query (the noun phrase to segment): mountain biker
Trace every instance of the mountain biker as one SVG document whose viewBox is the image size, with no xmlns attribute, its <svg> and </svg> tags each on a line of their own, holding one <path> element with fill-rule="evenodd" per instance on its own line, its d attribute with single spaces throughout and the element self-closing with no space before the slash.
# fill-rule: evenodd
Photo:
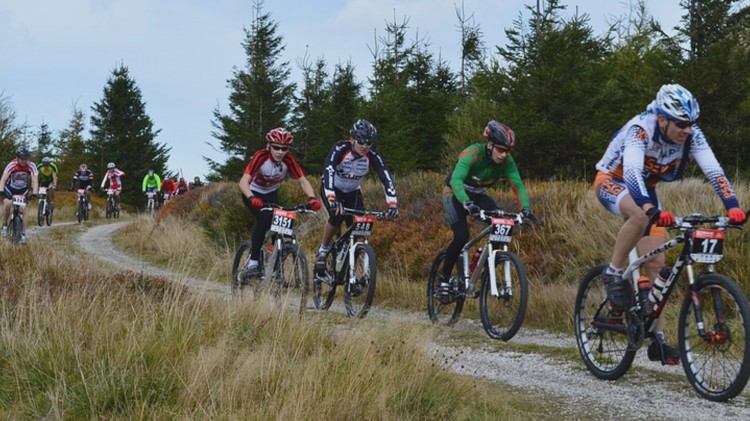
<svg viewBox="0 0 750 421">
<path fill-rule="evenodd" d="M 189 189 L 189 187 L 187 183 L 183 177 L 180 177 L 178 182 L 176 186 L 177 190 L 177 194 L 182 194 L 186 193 Z"/>
<path fill-rule="evenodd" d="M 615 133 L 604 155 L 596 165 L 598 172 L 594 185 L 600 203 L 611 213 L 624 217 L 624 222 L 618 233 L 611 261 L 602 275 L 610 302 L 610 315 L 619 318 L 629 301 L 627 289 L 622 278 L 623 271 L 629 251 L 636 246 L 639 254 L 652 250 L 666 240 L 665 227 L 673 225 L 675 221 L 671 212 L 663 209 L 655 191 L 655 185 L 660 181 L 670 182 L 682 178 L 685 166 L 690 159 L 696 162 L 722 201 L 732 224 L 739 224 L 745 222 L 746 214 L 740 207 L 732 186 L 714 155 L 705 136 L 696 123 L 700 111 L 698 103 L 691 93 L 679 84 L 664 84 L 659 90 L 655 98 L 642 113 L 634 117 Z M 655 337 L 648 346 L 648 357 L 653 361 L 662 361 L 662 355 L 669 364 L 679 364 L 679 351 L 664 342 L 664 319 L 655 322 Z M 653 282 L 664 265 L 664 254 L 658 254 L 643 265 L 644 272 Z"/>
<path fill-rule="evenodd" d="M 279 203 L 278 189 L 288 173 L 292 178 L 298 180 L 303 191 L 308 198 L 307 203 L 312 210 L 317 211 L 321 206 L 320 202 L 316 197 L 312 186 L 289 149 L 293 143 L 293 137 L 291 133 L 283 128 L 276 128 L 269 131 L 266 135 L 267 144 L 265 148 L 256 152 L 247 166 L 239 182 L 239 186 L 244 204 L 253 215 L 256 220 L 251 239 L 252 247 L 248 268 L 245 274 L 248 278 L 260 276 L 258 265 L 260 250 L 264 242 L 266 233 L 271 227 L 273 211 L 260 211 L 265 203 Z"/>
<path fill-rule="evenodd" d="M 324 273 L 326 268 L 326 258 L 330 250 L 332 239 L 339 230 L 342 221 L 346 221 L 348 227 L 353 221 L 351 216 L 344 217 L 343 213 L 345 207 L 353 209 L 364 210 L 363 198 L 360 187 L 363 179 L 372 167 L 375 171 L 385 191 L 385 200 L 389 208 L 387 214 L 388 218 L 393 219 L 398 216 L 396 189 L 393 178 L 383 157 L 373 146 L 378 134 L 376 129 L 368 120 L 360 119 L 355 122 L 350 130 L 350 138 L 338 141 L 331 149 L 325 159 L 321 185 L 321 196 L 326 199 L 325 203 L 329 216 L 323 231 L 321 243 L 317 252 L 315 270 L 319 273 Z"/>
<path fill-rule="evenodd" d="M 164 195 L 164 201 L 167 201 L 175 195 L 177 190 L 177 186 L 175 182 L 176 176 L 174 180 L 170 177 L 166 177 L 162 183 L 161 189 Z"/>
<path fill-rule="evenodd" d="M 104 175 L 100 188 L 103 190 L 108 181 L 109 183 L 109 188 L 114 190 L 115 198 L 115 210 L 119 211 L 120 195 L 122 190 L 122 186 L 121 177 L 127 175 L 123 171 L 117 168 L 114 162 L 109 162 L 107 165 L 107 170 Z"/>
<path fill-rule="evenodd" d="M 7 164 L 0 179 L 0 184 L 3 188 L 4 199 L 3 202 L 3 222 L 1 232 L 3 238 L 7 236 L 7 226 L 11 211 L 12 199 L 13 195 L 26 195 L 31 187 L 31 197 L 34 197 L 38 191 L 38 173 L 36 165 L 30 161 L 30 153 L 25 147 L 19 147 L 16 151 L 16 158 Z M 20 236 L 20 243 L 25 245 L 26 241 L 25 233 L 27 225 L 27 219 L 25 216 L 26 207 L 21 207 L 20 211 L 23 216 L 23 230 Z"/>
<path fill-rule="evenodd" d="M 93 189 L 93 185 L 92 187 L 94 177 L 93 172 L 88 168 L 87 164 L 83 163 L 79 165 L 79 170 L 74 173 L 72 182 L 71 187 L 74 188 L 77 181 L 77 188 L 85 190 L 85 199 L 88 205 L 88 209 L 91 210 L 91 192 Z"/>
<path fill-rule="evenodd" d="M 44 157 L 41 161 L 41 166 L 38 167 L 38 178 L 40 186 L 47 188 L 47 198 L 51 207 L 52 205 L 54 193 L 58 180 L 58 168 L 49 157 Z"/>
<path fill-rule="evenodd" d="M 193 181 L 193 182 L 190 183 L 190 187 L 191 189 L 199 187 L 201 187 L 205 184 L 200 180 L 200 177 L 196 176 Z"/>
<path fill-rule="evenodd" d="M 159 193 L 161 190 L 161 186 L 162 182 L 159 176 L 153 169 L 149 169 L 147 174 L 144 177 L 142 183 L 142 193 L 156 192 L 154 196 L 155 205 L 158 207 L 159 199 Z"/>
<path fill-rule="evenodd" d="M 444 265 L 441 274 L 441 284 L 447 282 L 462 249 L 469 239 L 469 227 L 465 216 L 484 210 L 496 210 L 500 208 L 491 197 L 485 194 L 486 190 L 501 180 L 506 179 L 510 184 L 522 213 L 525 217 L 533 219 L 528 196 L 514 159 L 511 154 L 516 144 L 516 138 L 512 128 L 491 119 L 484 129 L 483 135 L 487 142 L 474 144 L 464 149 L 459 155 L 457 163 L 447 177 L 443 194 L 443 204 L 446 222 L 450 225 L 454 237 L 446 250 Z"/>
</svg>

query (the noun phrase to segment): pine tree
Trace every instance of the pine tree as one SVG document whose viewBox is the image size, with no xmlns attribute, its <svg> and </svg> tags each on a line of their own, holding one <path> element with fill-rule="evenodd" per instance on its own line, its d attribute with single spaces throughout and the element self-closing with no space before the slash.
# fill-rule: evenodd
<svg viewBox="0 0 750 421">
<path fill-rule="evenodd" d="M 13 159 L 15 158 L 15 150 L 21 141 L 22 135 L 24 131 L 24 126 L 17 125 L 15 121 L 16 117 L 16 113 L 12 105 L 10 98 L 4 95 L 4 92 L 0 92 L 0 150 L 3 154 L 0 158 L 0 162 Z"/>
<path fill-rule="evenodd" d="M 53 146 L 55 142 L 53 134 L 46 123 L 42 123 L 39 130 L 36 135 L 37 141 L 37 145 L 35 153 L 33 158 L 37 164 L 39 163 L 43 157 L 50 157 L 53 153 Z"/>
<path fill-rule="evenodd" d="M 56 146 L 59 152 L 56 163 L 58 167 L 58 177 L 61 186 L 65 186 L 72 176 L 78 169 L 81 164 L 86 162 L 86 140 L 84 139 L 85 123 L 85 114 L 74 104 L 72 107 L 72 115 L 67 127 L 61 131 Z"/>
<path fill-rule="evenodd" d="M 95 174 L 95 184 L 100 184 L 108 162 L 114 162 L 118 168 L 125 172 L 127 178 L 123 179 L 122 201 L 139 206 L 143 205 L 146 199 L 141 192 L 141 179 L 151 168 L 162 173 L 167 163 L 169 148 L 154 141 L 160 130 L 154 130 L 152 120 L 146 113 L 140 90 L 130 76 L 127 66 L 121 65 L 114 70 L 105 87 L 102 100 L 92 106 L 91 126 L 91 138 L 87 146 L 87 155 L 90 159 L 89 166 Z"/>
<path fill-rule="evenodd" d="M 278 23 L 272 20 L 270 14 L 262 12 L 263 0 L 255 0 L 254 5 L 254 18 L 249 30 L 245 29 L 246 38 L 242 44 L 247 57 L 246 68 L 242 70 L 234 69 L 234 78 L 228 81 L 228 86 L 231 90 L 229 98 L 230 114 L 222 114 L 218 108 L 214 109 L 213 137 L 219 140 L 223 151 L 229 155 L 227 162 L 221 163 L 206 159 L 213 174 L 209 175 L 211 179 L 238 179 L 242 172 L 246 163 L 258 149 L 265 147 L 265 133 L 276 127 L 285 127 L 296 87 L 294 83 L 287 83 L 290 73 L 288 62 L 276 63 L 284 47 L 282 37 L 277 35 Z"/>
</svg>

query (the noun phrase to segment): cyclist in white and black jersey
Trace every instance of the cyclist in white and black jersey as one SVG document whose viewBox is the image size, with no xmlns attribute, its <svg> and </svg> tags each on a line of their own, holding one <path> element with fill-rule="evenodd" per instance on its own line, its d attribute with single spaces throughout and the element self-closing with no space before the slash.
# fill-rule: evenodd
<svg viewBox="0 0 750 421">
<path fill-rule="evenodd" d="M 351 217 L 344 217 L 342 209 L 346 208 L 362 210 L 364 205 L 360 188 L 362 181 L 372 167 L 384 188 L 386 202 L 389 208 L 387 216 L 395 219 L 398 215 L 396 190 L 393 178 L 383 157 L 373 146 L 377 136 L 377 131 L 373 125 L 364 119 L 359 119 L 352 127 L 350 131 L 350 139 L 338 141 L 329 152 L 324 163 L 324 167 L 321 185 L 321 194 L 329 214 L 329 218 L 324 228 L 322 239 L 316 258 L 316 270 L 325 272 L 325 260 L 330 248 L 330 243 L 343 221 L 349 225 L 353 222 Z"/>
<path fill-rule="evenodd" d="M 699 104 L 688 90 L 677 84 L 668 84 L 661 87 L 654 101 L 648 105 L 645 111 L 629 121 L 615 134 L 604 155 L 596 166 L 598 172 L 594 185 L 599 200 L 606 209 L 616 215 L 625 217 L 625 221 L 618 234 L 611 261 L 603 276 L 612 309 L 611 314 L 620 315 L 629 298 L 622 277 L 629 251 L 637 246 L 639 255 L 662 244 L 666 238 L 665 227 L 675 224 L 672 213 L 662 208 L 654 187 L 660 181 L 673 181 L 682 177 L 686 164 L 691 160 L 696 162 L 711 184 L 727 210 L 727 214 L 731 222 L 737 224 L 745 222 L 746 213 L 740 207 L 732 186 L 714 155 L 703 133 L 695 123 L 699 115 Z M 664 354 L 666 361 L 679 362 L 679 352 L 665 343 L 663 339 L 663 319 L 656 322 L 656 337 L 648 347 L 649 359 L 661 361 Z M 664 264 L 664 254 L 659 254 L 643 265 L 644 274 L 653 281 Z M 649 226 L 653 220 L 657 224 Z"/>
</svg>

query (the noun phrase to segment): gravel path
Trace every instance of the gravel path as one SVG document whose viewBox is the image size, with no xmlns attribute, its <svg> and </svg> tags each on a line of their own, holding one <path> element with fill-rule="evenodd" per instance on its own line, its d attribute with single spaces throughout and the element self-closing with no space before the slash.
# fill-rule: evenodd
<svg viewBox="0 0 750 421">
<path fill-rule="evenodd" d="M 555 416 L 561 419 L 603 419 L 746 420 L 750 419 L 750 392 L 747 387 L 740 396 L 728 403 L 715 403 L 701 398 L 688 384 L 681 366 L 663 367 L 646 359 L 645 350 L 641 351 L 629 373 L 618 381 L 601 381 L 588 372 L 580 359 L 572 361 L 563 357 L 552 357 L 548 353 L 522 352 L 504 349 L 504 344 L 488 339 L 485 347 L 452 347 L 436 344 L 430 352 L 435 360 L 458 373 L 487 379 L 505 384 L 517 389 L 519 393 L 530 393 L 547 396 L 563 403 Z M 78 237 L 79 246 L 95 257 L 118 267 L 164 277 L 200 290 L 229 294 L 228 286 L 167 271 L 139 260 L 115 248 L 111 237 L 113 232 L 126 225 L 127 221 L 93 226 Z M 540 330 L 522 328 L 512 340 L 511 344 L 526 344 L 575 351 L 576 345 L 573 335 L 553 334 Z M 392 318 L 418 323 L 428 323 L 426 316 L 385 309 L 372 308 L 367 318 Z M 482 332 L 481 324 L 462 319 L 455 328 Z M 345 310 L 331 307 L 335 312 Z"/>
</svg>

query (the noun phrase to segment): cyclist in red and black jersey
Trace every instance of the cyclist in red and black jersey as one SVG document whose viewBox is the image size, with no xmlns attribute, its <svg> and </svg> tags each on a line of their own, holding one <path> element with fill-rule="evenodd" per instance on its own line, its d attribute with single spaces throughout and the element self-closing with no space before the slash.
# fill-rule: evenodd
<svg viewBox="0 0 750 421">
<path fill-rule="evenodd" d="M 398 217 L 396 189 L 392 176 L 382 156 L 373 146 L 377 136 L 377 131 L 371 123 L 361 118 L 352 127 L 350 131 L 350 139 L 337 142 L 329 152 L 324 163 L 324 171 L 322 176 L 321 191 L 329 214 L 329 218 L 324 228 L 322 239 L 316 258 L 316 271 L 324 273 L 326 256 L 330 250 L 330 243 L 334 236 L 339 230 L 341 224 L 345 219 L 348 226 L 353 222 L 351 216 L 344 218 L 343 213 L 344 207 L 353 209 L 364 210 L 364 205 L 360 188 L 362 180 L 373 167 L 384 188 L 386 202 L 389 208 L 387 216 L 392 219 Z"/>
<path fill-rule="evenodd" d="M 666 242 L 665 226 L 673 226 L 675 219 L 671 212 L 663 209 L 656 193 L 655 186 L 660 181 L 670 182 L 681 178 L 687 161 L 695 160 L 724 204 L 730 221 L 735 224 L 744 223 L 747 214 L 740 208 L 732 186 L 715 157 L 704 135 L 695 122 L 700 114 L 699 105 L 691 93 L 679 84 L 666 84 L 661 87 L 655 98 L 642 113 L 632 118 L 614 135 L 603 157 L 596 165 L 598 172 L 594 185 L 600 203 L 611 213 L 624 217 L 624 222 L 618 233 L 611 262 L 602 274 L 610 301 L 611 314 L 619 316 L 628 302 L 628 294 L 622 278 L 629 251 L 636 247 L 640 255 Z M 648 347 L 648 355 L 651 360 L 678 364 L 680 355 L 678 350 L 666 344 L 663 333 L 664 321 L 660 319 L 655 325 L 655 337 Z M 664 254 L 658 254 L 643 265 L 644 274 L 653 281 L 665 263 Z"/>
<path fill-rule="evenodd" d="M 249 278 L 259 276 L 258 261 L 266 233 L 270 229 L 273 215 L 271 211 L 260 211 L 264 203 L 279 203 L 278 190 L 282 182 L 288 174 L 294 179 L 298 180 L 303 191 L 308 197 L 308 204 L 312 210 L 317 211 L 321 206 L 320 202 L 316 197 L 312 186 L 290 150 L 293 140 L 292 134 L 283 128 L 276 128 L 266 133 L 267 144 L 265 148 L 256 152 L 247 166 L 239 182 L 239 187 L 242 193 L 243 202 L 256 219 L 251 239 L 252 247 L 248 271 L 245 275 Z"/>
<path fill-rule="evenodd" d="M 30 152 L 25 148 L 21 147 L 16 150 L 16 158 L 7 164 L 0 178 L 0 185 L 3 189 L 4 198 L 3 203 L 3 214 L 2 235 L 4 238 L 7 234 L 7 226 L 13 195 L 27 195 L 30 188 L 32 197 L 36 195 L 39 187 L 38 180 L 38 173 L 36 165 L 30 161 Z M 26 242 L 25 232 L 27 225 L 27 219 L 25 215 L 26 206 L 19 209 L 24 216 L 23 221 L 23 231 L 20 237 L 20 241 L 22 244 Z"/>
</svg>

